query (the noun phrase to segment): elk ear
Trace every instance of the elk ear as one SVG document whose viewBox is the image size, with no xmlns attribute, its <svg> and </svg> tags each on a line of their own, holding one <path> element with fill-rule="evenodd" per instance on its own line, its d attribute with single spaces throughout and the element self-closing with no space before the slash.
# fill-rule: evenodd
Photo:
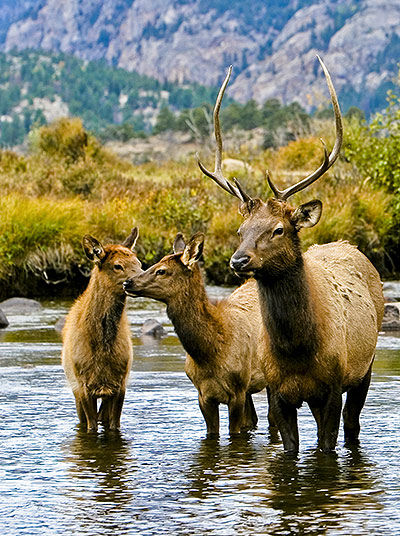
<svg viewBox="0 0 400 536">
<path fill-rule="evenodd" d="M 299 206 L 293 213 L 291 217 L 291 222 L 297 230 L 304 227 L 304 228 L 311 227 L 317 224 L 321 216 L 322 210 L 322 202 L 318 200 L 313 200 Z"/>
<path fill-rule="evenodd" d="M 96 262 L 100 262 L 104 259 L 106 255 L 104 249 L 102 245 L 98 240 L 93 237 L 89 235 L 85 235 L 82 242 L 85 253 L 88 258 L 92 261 Z"/>
<path fill-rule="evenodd" d="M 202 255 L 205 235 L 202 233 L 196 233 L 190 240 L 184 249 L 181 259 L 182 263 L 190 269 L 192 269 L 194 263 L 198 261 Z"/>
<path fill-rule="evenodd" d="M 184 250 L 186 245 L 185 241 L 183 237 L 183 234 L 179 232 L 176 236 L 173 245 L 173 250 L 175 254 L 179 253 L 183 253 Z"/>
<path fill-rule="evenodd" d="M 134 249 L 137 240 L 139 235 L 139 231 L 138 227 L 134 227 L 131 231 L 130 235 L 128 236 L 122 244 L 122 246 L 126 247 L 132 250 Z"/>
</svg>

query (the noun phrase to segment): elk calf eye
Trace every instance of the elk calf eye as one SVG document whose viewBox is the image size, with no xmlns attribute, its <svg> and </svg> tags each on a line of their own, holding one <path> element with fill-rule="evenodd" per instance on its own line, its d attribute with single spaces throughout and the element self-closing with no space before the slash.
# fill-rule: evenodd
<svg viewBox="0 0 400 536">
<path fill-rule="evenodd" d="M 284 234 L 283 233 L 283 227 L 276 227 L 278 228 L 274 229 L 272 236 L 274 237 L 275 236 Z"/>
<path fill-rule="evenodd" d="M 123 266 L 119 264 L 115 264 L 114 267 L 114 269 L 118 271 L 123 270 Z"/>
<path fill-rule="evenodd" d="M 166 270 L 164 269 L 160 269 L 156 271 L 156 275 L 164 275 L 166 272 Z"/>
</svg>

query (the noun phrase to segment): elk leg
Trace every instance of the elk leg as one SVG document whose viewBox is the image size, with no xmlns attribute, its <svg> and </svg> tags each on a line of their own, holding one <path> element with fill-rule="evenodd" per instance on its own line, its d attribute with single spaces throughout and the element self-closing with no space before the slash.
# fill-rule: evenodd
<svg viewBox="0 0 400 536">
<path fill-rule="evenodd" d="M 258 420 L 257 414 L 255 409 L 251 394 L 247 393 L 246 395 L 245 410 L 245 415 L 244 422 L 242 428 L 244 430 L 251 430 L 256 428 Z"/>
<path fill-rule="evenodd" d="M 199 393 L 199 405 L 207 426 L 207 436 L 210 437 L 214 436 L 219 435 L 219 405 L 217 401 L 212 399 L 204 399 Z"/>
<path fill-rule="evenodd" d="M 104 428 L 108 428 L 110 423 L 110 417 L 111 401 L 109 397 L 103 397 L 102 400 L 100 408 L 98 414 L 98 419 L 102 424 Z"/>
<path fill-rule="evenodd" d="M 93 396 L 87 395 L 83 395 L 81 398 L 81 403 L 86 417 L 87 423 L 87 432 L 97 432 L 97 398 Z"/>
<path fill-rule="evenodd" d="M 235 435 L 240 433 L 244 420 L 246 397 L 246 393 L 243 392 L 238 394 L 231 399 L 228 404 L 229 416 L 229 431 L 230 435 Z"/>
<path fill-rule="evenodd" d="M 81 399 L 81 395 L 77 392 L 74 392 L 76 407 L 77 412 L 79 420 L 81 426 L 87 426 L 86 414 L 85 413 Z"/>
<path fill-rule="evenodd" d="M 285 452 L 292 454 L 297 454 L 299 447 L 299 440 L 297 420 L 297 410 L 295 406 L 284 401 L 277 391 L 270 390 L 270 406 L 273 419 L 277 426 L 282 439 Z"/>
<path fill-rule="evenodd" d="M 115 430 L 119 429 L 120 425 L 120 419 L 125 396 L 125 391 L 120 391 L 118 394 L 111 398 L 110 416 L 109 427 L 111 430 Z"/>
<path fill-rule="evenodd" d="M 321 422 L 322 424 L 321 417 L 321 412 L 320 407 L 309 404 L 310 409 L 315 420 L 317 425 L 318 440 L 318 444 L 320 443 L 321 437 Z"/>
<path fill-rule="evenodd" d="M 354 387 L 349 388 L 347 393 L 345 406 L 343 412 L 344 430 L 345 445 L 359 445 L 359 440 L 360 424 L 359 420 L 360 414 L 365 402 L 370 383 L 372 370 L 372 363 L 367 373 L 362 380 L 361 383 Z"/>
<path fill-rule="evenodd" d="M 269 433 L 271 442 L 275 442 L 279 441 L 279 435 L 278 428 L 275 421 L 273 414 L 271 403 L 271 395 L 269 387 L 267 387 L 266 390 L 267 394 L 268 406 L 268 415 Z"/>
<path fill-rule="evenodd" d="M 319 439 L 319 446 L 323 452 L 331 452 L 335 450 L 339 428 L 342 406 L 342 389 L 341 385 L 332 386 L 324 404 L 321 407 L 321 421 Z"/>
</svg>

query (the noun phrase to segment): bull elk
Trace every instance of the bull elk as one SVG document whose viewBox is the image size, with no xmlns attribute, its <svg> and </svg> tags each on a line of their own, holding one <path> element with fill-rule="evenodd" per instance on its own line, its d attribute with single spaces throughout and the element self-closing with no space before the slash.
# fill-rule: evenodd
<svg viewBox="0 0 400 536">
<path fill-rule="evenodd" d="M 325 452 L 335 450 L 339 428 L 342 405 L 342 393 L 347 392 L 343 415 L 345 444 L 357 444 L 360 429 L 359 418 L 368 391 L 378 331 L 382 320 L 384 305 L 380 277 L 372 264 L 356 247 L 345 241 L 313 246 L 302 254 L 299 236 L 300 228 L 316 226 L 321 216 L 322 202 L 314 199 L 295 208 L 287 202 L 289 197 L 312 184 L 331 167 L 339 155 L 343 136 L 341 114 L 336 94 L 328 71 L 322 60 L 318 57 L 326 78 L 335 115 L 336 140 L 330 155 L 324 145 L 324 160 L 318 169 L 307 177 L 282 191 L 275 187 L 267 173 L 267 179 L 274 196 L 265 202 L 249 196 L 235 178 L 232 183 L 224 178 L 221 168 L 222 142 L 218 116 L 222 98 L 231 73 L 230 68 L 218 95 L 214 111 L 214 123 L 216 142 L 215 172 L 210 172 L 199 162 L 200 169 L 226 191 L 241 201 L 240 212 L 245 219 L 239 229 L 240 245 L 231 258 L 230 266 L 240 276 L 256 278 L 264 323 L 268 339 L 265 350 L 266 377 L 270 392 L 271 411 L 281 435 L 285 451 L 297 453 L 299 447 L 297 410 L 303 402 L 307 402 L 317 423 L 319 447 Z"/>
<path fill-rule="evenodd" d="M 199 405 L 206 423 L 208 436 L 219 434 L 219 404 L 227 404 L 229 411 L 229 434 L 236 434 L 255 427 L 258 422 L 251 395 L 265 388 L 265 367 L 262 341 L 264 333 L 256 284 L 254 280 L 249 281 L 236 290 L 227 298 L 212 304 L 207 295 L 198 261 L 203 251 L 204 235 L 197 232 L 186 245 L 181 234 L 177 235 L 173 247 L 174 253 L 166 256 L 147 270 L 127 280 L 124 284 L 125 290 L 130 297 L 142 296 L 158 300 L 167 304 L 167 313 L 186 352 L 185 372 L 197 389 Z"/>
<path fill-rule="evenodd" d="M 96 431 L 100 420 L 105 428 L 118 429 L 125 395 L 126 386 L 132 362 L 132 347 L 130 331 L 125 310 L 126 296 L 122 285 L 125 280 L 140 271 L 141 264 L 133 251 L 138 235 L 136 226 L 122 245 L 103 245 L 91 235 L 84 235 L 83 244 L 86 255 L 94 264 L 88 287 L 72 306 L 66 320 L 62 335 L 63 339 L 62 362 L 66 376 L 75 397 L 77 413 L 81 425 L 86 427 L 88 431 Z M 102 400 L 99 412 L 97 408 L 98 398 Z"/>
</svg>

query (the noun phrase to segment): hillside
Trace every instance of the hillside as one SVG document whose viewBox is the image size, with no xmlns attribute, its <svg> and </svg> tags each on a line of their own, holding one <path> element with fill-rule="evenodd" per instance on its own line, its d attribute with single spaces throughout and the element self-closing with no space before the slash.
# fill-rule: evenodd
<svg viewBox="0 0 400 536">
<path fill-rule="evenodd" d="M 356 104 L 368 112 L 384 107 L 386 92 L 396 74 L 400 48 L 400 3 L 396 0 L 285 0 L 254 0 L 250 3 L 233 0 L 157 0 L 150 2 L 143 0 L 94 0 L 87 2 L 48 0 L 1 0 L 0 47 L 5 51 L 29 47 L 69 53 L 88 60 L 104 59 L 110 64 L 164 81 L 190 81 L 210 86 L 218 84 L 228 63 L 233 63 L 235 67 L 230 96 L 243 103 L 252 98 L 261 104 L 268 98 L 277 97 L 288 103 L 296 100 L 309 111 L 326 98 L 325 84 L 315 59 L 316 51 L 322 54 L 334 77 L 344 108 Z"/>
<path fill-rule="evenodd" d="M 20 144 L 33 125 L 41 125 L 63 116 L 80 116 L 86 127 L 99 134 L 107 125 L 118 124 L 126 124 L 130 130 L 127 135 L 150 129 L 155 122 L 161 106 L 168 106 L 175 112 L 183 109 L 199 106 L 204 103 L 213 103 L 217 90 L 194 84 L 177 85 L 166 82 L 162 83 L 153 78 L 107 65 L 104 60 L 89 62 L 61 53 L 56 54 L 31 50 L 25 50 L 21 52 L 0 53 L 0 146 Z"/>
</svg>

